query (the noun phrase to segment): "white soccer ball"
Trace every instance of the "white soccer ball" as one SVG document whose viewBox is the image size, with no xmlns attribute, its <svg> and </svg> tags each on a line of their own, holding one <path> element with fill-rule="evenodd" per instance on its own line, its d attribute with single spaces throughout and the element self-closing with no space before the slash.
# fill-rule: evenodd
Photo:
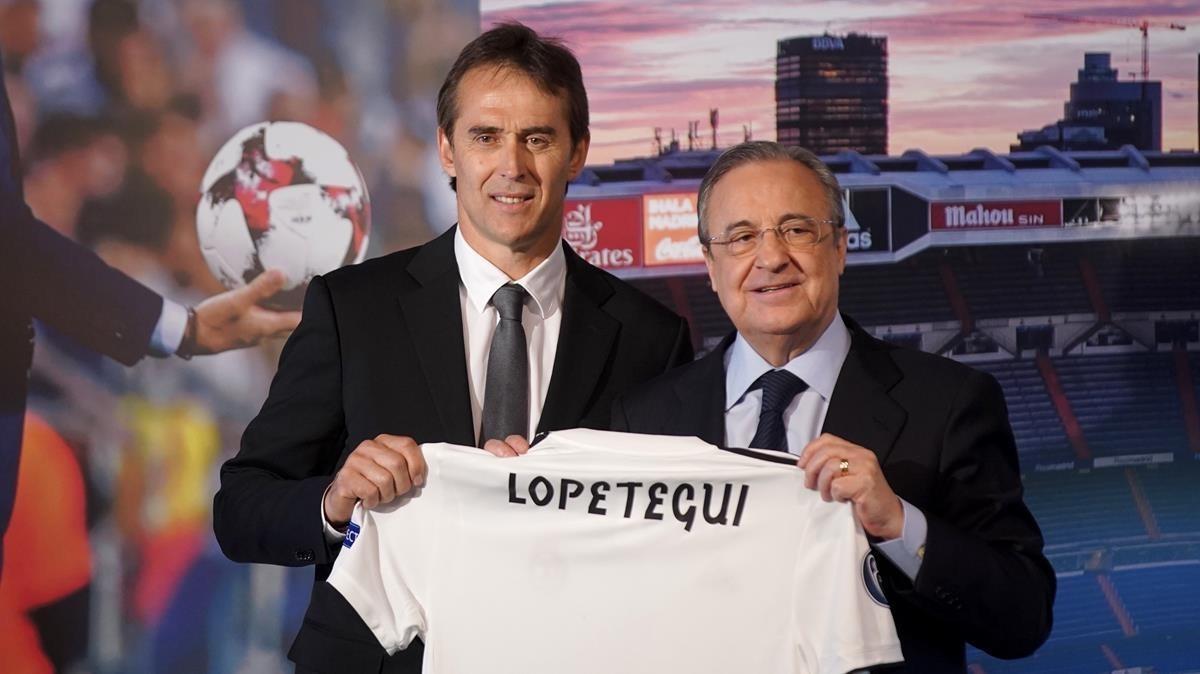
<svg viewBox="0 0 1200 674">
<path fill-rule="evenodd" d="M 304 124 L 295 122 L 264 122 L 242 129 L 220 148 L 203 177 L 196 221 L 201 252 L 214 275 L 229 289 L 244 286 L 268 268 L 281 268 L 287 277 L 284 289 L 265 304 L 277 308 L 295 309 L 300 307 L 307 284 L 315 276 L 364 259 L 370 227 L 369 197 L 362 176 L 344 148 L 333 138 Z"/>
</svg>

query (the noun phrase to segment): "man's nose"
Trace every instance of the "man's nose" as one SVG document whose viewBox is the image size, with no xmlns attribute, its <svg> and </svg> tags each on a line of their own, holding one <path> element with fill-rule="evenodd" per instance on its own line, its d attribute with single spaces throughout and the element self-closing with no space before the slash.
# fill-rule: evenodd
<svg viewBox="0 0 1200 674">
<path fill-rule="evenodd" d="M 790 259 L 787 247 L 780 236 L 779 231 L 774 229 L 770 229 L 760 232 L 758 246 L 755 253 L 755 265 L 761 268 L 776 270 L 787 264 Z"/>
<path fill-rule="evenodd" d="M 515 181 L 524 178 L 527 172 L 527 153 L 523 144 L 518 141 L 512 141 L 504 144 L 502 149 L 499 170 L 500 175 L 506 179 Z"/>
</svg>

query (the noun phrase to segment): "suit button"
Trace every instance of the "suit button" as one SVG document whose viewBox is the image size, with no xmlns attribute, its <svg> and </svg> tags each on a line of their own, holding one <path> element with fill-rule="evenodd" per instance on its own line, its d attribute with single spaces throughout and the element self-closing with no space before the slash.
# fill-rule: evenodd
<svg viewBox="0 0 1200 674">
<path fill-rule="evenodd" d="M 308 549 L 295 550 L 295 560 L 301 562 L 312 562 L 315 558 L 313 551 Z"/>
</svg>

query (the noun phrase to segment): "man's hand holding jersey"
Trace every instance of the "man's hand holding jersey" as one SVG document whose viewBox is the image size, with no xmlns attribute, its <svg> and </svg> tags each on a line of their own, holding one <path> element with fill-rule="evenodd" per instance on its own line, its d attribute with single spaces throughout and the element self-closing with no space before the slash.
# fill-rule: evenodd
<svg viewBox="0 0 1200 674">
<path fill-rule="evenodd" d="M 389 502 L 425 482 L 426 465 L 419 446 L 411 437 L 380 434 L 375 438 L 362 441 L 350 454 L 325 493 L 324 510 L 326 520 L 336 528 L 344 527 L 350 520 L 355 504 L 360 500 L 368 510 Z"/>
<path fill-rule="evenodd" d="M 373 439 L 364 440 L 350 454 L 325 493 L 323 505 L 326 520 L 333 527 L 341 529 L 349 522 L 355 506 L 360 500 L 368 510 L 389 503 L 424 483 L 427 467 L 419 445 L 411 437 L 382 434 Z M 491 439 L 485 443 L 483 449 L 498 457 L 513 457 L 526 453 L 530 447 L 528 441 L 520 435 L 510 435 L 505 440 Z"/>
<path fill-rule="evenodd" d="M 530 445 L 527 439 L 522 436 L 513 434 L 503 440 L 497 439 L 490 439 L 485 442 L 483 449 L 496 456 L 501 457 L 513 457 L 525 454 L 529 450 Z"/>
<path fill-rule="evenodd" d="M 904 510 L 899 498 L 891 488 L 882 472 L 876 454 L 870 450 L 825 432 L 808 444 L 802 452 L 797 464 L 805 473 L 805 486 L 819 492 L 825 501 L 851 502 L 860 523 L 868 534 L 886 540 L 899 538 L 903 530 Z"/>
</svg>

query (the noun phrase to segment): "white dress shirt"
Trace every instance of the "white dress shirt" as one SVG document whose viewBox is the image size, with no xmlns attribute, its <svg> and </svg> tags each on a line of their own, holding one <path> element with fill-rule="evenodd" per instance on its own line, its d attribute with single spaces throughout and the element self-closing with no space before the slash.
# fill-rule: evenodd
<svg viewBox="0 0 1200 674">
<path fill-rule="evenodd" d="M 478 437 L 481 421 L 486 375 L 491 342 L 499 316 L 490 301 L 493 294 L 502 286 L 511 282 L 523 287 L 528 293 L 522 314 L 522 323 L 526 337 L 529 368 L 529 424 L 525 437 L 531 438 L 536 431 L 547 392 L 555 358 L 562 317 L 561 307 L 565 289 L 566 264 L 562 246 L 557 244 L 549 257 L 520 279 L 512 279 L 473 249 L 457 229 L 454 242 L 460 277 L 459 293 L 474 435 Z"/>
<path fill-rule="evenodd" d="M 454 235 L 454 250 L 460 277 L 459 294 L 473 427 L 473 437 L 478 437 L 481 424 L 486 375 L 492 337 L 500 318 L 491 302 L 492 295 L 502 286 L 511 282 L 523 287 L 528 293 L 522 314 L 522 323 L 526 337 L 529 368 L 529 423 L 526 438 L 532 437 L 536 431 L 548 389 L 555 359 L 562 318 L 562 303 L 565 291 L 566 261 L 561 245 L 556 245 L 549 257 L 520 279 L 512 279 L 472 248 L 464 239 L 459 228 Z M 322 499 L 321 510 L 326 539 L 330 543 L 341 541 L 345 534 L 333 528 L 325 518 Z"/>
<path fill-rule="evenodd" d="M 820 435 L 831 398 L 842 367 L 850 351 L 851 337 L 842 317 L 839 312 L 812 347 L 785 364 L 783 368 L 803 380 L 809 386 L 794 398 L 784 411 L 783 417 L 789 452 L 799 454 L 808 443 Z M 726 387 L 725 420 L 725 445 L 731 447 L 748 447 L 757 429 L 762 396 L 761 389 L 749 390 L 759 377 L 775 368 L 758 354 L 739 332 L 725 354 Z M 926 519 L 919 509 L 900 498 L 905 513 L 901 538 L 875 543 L 876 547 L 914 580 L 920 567 L 927 529 Z"/>
<path fill-rule="evenodd" d="M 164 297 L 160 316 L 151 335 L 148 351 L 154 357 L 167 357 L 176 353 L 180 347 L 186 327 L 188 314 L 185 307 Z"/>
</svg>

